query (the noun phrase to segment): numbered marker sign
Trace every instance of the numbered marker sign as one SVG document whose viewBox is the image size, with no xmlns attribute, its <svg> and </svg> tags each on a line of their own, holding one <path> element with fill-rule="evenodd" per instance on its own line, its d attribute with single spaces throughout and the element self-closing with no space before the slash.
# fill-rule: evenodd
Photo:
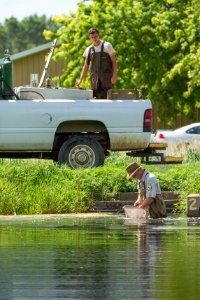
<svg viewBox="0 0 200 300">
<path fill-rule="evenodd" d="M 200 194 L 190 194 L 192 195 L 188 195 L 187 200 L 187 216 L 190 217 L 199 217 L 200 215 Z"/>
</svg>

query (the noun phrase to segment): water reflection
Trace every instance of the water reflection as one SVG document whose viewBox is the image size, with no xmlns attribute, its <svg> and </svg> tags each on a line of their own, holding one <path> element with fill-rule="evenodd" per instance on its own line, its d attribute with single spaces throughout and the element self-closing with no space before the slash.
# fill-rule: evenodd
<svg viewBox="0 0 200 300">
<path fill-rule="evenodd" d="M 200 291 L 199 282 L 200 273 L 199 258 L 200 236 L 200 221 L 197 217 L 192 219 L 180 218 L 169 218 L 162 220 L 153 220 L 146 223 L 136 223 L 121 216 L 95 217 L 79 218 L 73 217 L 56 217 L 36 219 L 18 218 L 10 220 L 0 220 L 0 255 L 1 259 L 0 286 L 0 299 L 85 299 L 194 299 L 198 299 Z"/>
</svg>

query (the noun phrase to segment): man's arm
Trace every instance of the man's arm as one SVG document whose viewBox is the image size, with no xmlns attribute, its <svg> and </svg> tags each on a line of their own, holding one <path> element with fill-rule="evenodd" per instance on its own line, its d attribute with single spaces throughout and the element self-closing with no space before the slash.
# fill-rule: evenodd
<svg viewBox="0 0 200 300">
<path fill-rule="evenodd" d="M 87 58 L 86 58 L 83 66 L 80 78 L 77 82 L 76 85 L 76 87 L 80 88 L 80 85 L 82 82 L 87 73 L 89 67 L 87 62 Z"/>
<path fill-rule="evenodd" d="M 117 77 L 117 66 L 116 57 L 115 53 L 111 54 L 110 57 L 112 62 L 113 70 L 113 74 L 111 78 L 111 83 L 114 84 L 116 83 Z"/>
<path fill-rule="evenodd" d="M 144 202 L 140 204 L 142 205 L 139 205 L 139 208 L 146 208 L 147 207 L 153 202 L 154 198 L 150 197 L 147 198 L 143 201 Z"/>
<path fill-rule="evenodd" d="M 143 201 L 139 198 L 134 202 L 134 206 L 139 206 L 137 207 L 141 206 L 142 202 Z"/>
<path fill-rule="evenodd" d="M 138 206 L 138 207 L 142 204 L 143 200 L 143 197 L 142 197 L 140 189 L 138 191 L 138 196 L 136 201 L 134 202 L 134 206 Z"/>
</svg>

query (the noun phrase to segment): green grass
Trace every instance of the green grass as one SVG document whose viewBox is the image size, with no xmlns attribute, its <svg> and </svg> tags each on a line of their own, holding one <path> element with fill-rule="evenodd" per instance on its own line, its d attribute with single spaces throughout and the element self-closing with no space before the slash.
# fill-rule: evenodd
<svg viewBox="0 0 200 300">
<path fill-rule="evenodd" d="M 95 199 L 103 200 L 107 199 L 109 195 L 114 195 L 119 192 L 137 191 L 137 181 L 130 181 L 126 180 L 126 166 L 133 161 L 141 162 L 137 159 L 134 159 L 118 153 L 112 153 L 106 160 L 105 165 L 101 167 L 90 169 L 79 169 L 73 170 L 66 166 L 59 167 L 51 161 L 39 160 L 14 160 L 4 159 L 0 160 L 0 214 L 4 215 L 23 214 L 65 213 L 70 213 L 87 212 L 93 205 Z M 179 192 L 182 199 L 178 207 L 179 211 L 184 212 L 186 208 L 186 199 L 189 194 L 200 194 L 200 163 L 199 159 L 200 155 L 196 152 L 191 154 L 191 152 L 182 165 L 151 165 L 147 166 L 143 165 L 143 167 L 154 173 L 159 179 L 162 190 L 166 190 Z"/>
</svg>

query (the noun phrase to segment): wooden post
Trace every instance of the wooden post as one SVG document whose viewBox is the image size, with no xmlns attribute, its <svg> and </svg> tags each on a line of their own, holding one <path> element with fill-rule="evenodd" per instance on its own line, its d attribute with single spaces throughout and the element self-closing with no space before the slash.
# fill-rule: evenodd
<svg viewBox="0 0 200 300">
<path fill-rule="evenodd" d="M 190 194 L 192 195 L 188 195 L 187 200 L 187 216 L 190 217 L 199 217 L 200 215 L 200 194 Z"/>
</svg>

